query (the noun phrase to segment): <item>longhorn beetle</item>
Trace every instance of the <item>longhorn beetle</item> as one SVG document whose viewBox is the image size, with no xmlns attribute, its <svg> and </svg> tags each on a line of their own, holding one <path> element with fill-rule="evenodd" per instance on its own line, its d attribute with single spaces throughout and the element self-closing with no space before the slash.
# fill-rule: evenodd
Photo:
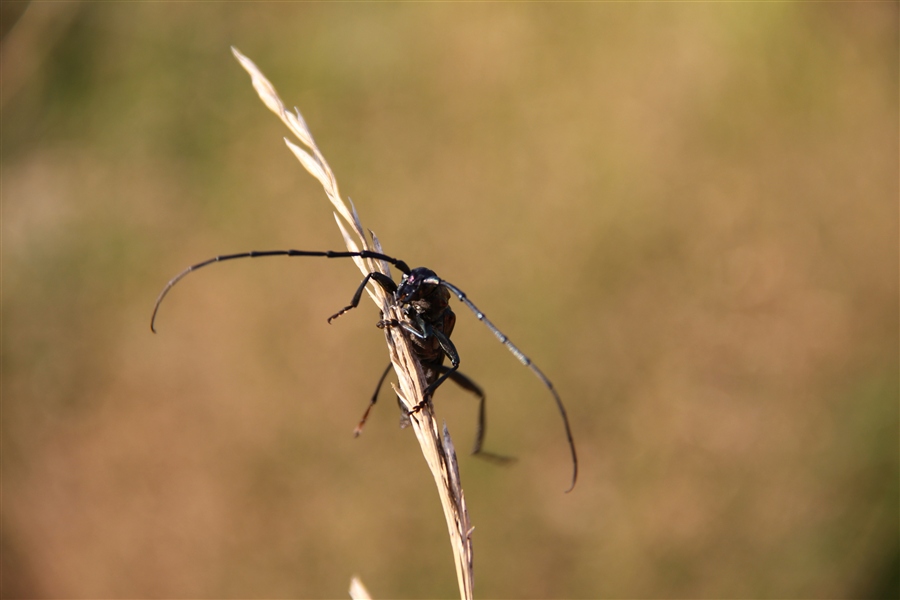
<svg viewBox="0 0 900 600">
<path fill-rule="evenodd" d="M 169 281 L 158 296 L 151 318 L 151 330 L 155 333 L 155 321 L 161 303 L 173 286 L 190 273 L 211 264 L 235 259 L 277 256 L 344 258 L 357 257 L 381 260 L 393 265 L 403 273 L 399 287 L 388 275 L 375 271 L 366 275 L 354 294 L 351 303 L 329 318 L 328 323 L 357 306 L 368 283 L 374 279 L 401 309 L 405 319 L 401 321 L 381 319 L 376 325 L 380 328 L 399 327 L 407 333 L 425 373 L 427 385 L 421 402 L 408 412 L 407 416 L 421 410 L 430 400 L 435 390 L 448 378 L 480 397 L 479 424 L 473 453 L 480 454 L 484 433 L 484 395 L 476 384 L 458 371 L 460 360 L 455 346 L 449 339 L 454 327 L 456 318 L 449 305 L 451 293 L 470 309 L 475 315 L 521 363 L 530 369 L 552 394 L 562 418 L 573 464 L 572 482 L 567 492 L 573 489 L 577 479 L 578 468 L 576 451 L 566 411 L 558 394 L 550 381 L 536 365 L 525 355 L 498 329 L 484 315 L 458 287 L 442 279 L 433 271 L 422 266 L 411 270 L 404 261 L 374 251 L 306 251 L 292 250 L 254 251 L 216 256 L 187 268 Z M 391 365 L 380 378 L 374 395 L 356 431 L 358 436 L 372 407 L 376 403 L 379 390 Z M 444 356 L 450 359 L 451 367 L 443 366 Z"/>
</svg>

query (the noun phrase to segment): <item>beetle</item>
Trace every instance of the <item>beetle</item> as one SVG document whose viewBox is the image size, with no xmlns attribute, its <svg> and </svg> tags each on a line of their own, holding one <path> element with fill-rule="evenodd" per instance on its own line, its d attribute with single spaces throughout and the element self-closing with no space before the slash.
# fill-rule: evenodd
<svg viewBox="0 0 900 600">
<path fill-rule="evenodd" d="M 530 369 L 551 393 L 563 421 L 572 462 L 572 480 L 568 492 L 574 489 L 578 473 L 577 455 L 566 410 L 554 386 L 538 367 L 510 341 L 458 287 L 440 278 L 433 270 L 423 267 L 411 268 L 402 260 L 371 250 L 351 251 L 309 251 L 291 250 L 252 251 L 217 256 L 188 267 L 169 281 L 158 296 L 151 318 L 151 330 L 156 334 L 155 322 L 161 303 L 173 286 L 190 273 L 211 264 L 237 259 L 275 256 L 345 258 L 359 257 L 380 260 L 395 266 L 403 274 L 399 285 L 389 276 L 377 271 L 370 272 L 365 276 L 348 305 L 327 319 L 328 323 L 357 306 L 367 285 L 372 281 L 378 284 L 401 310 L 404 320 L 382 319 L 375 324 L 380 328 L 399 327 L 404 331 L 412 343 L 415 355 L 422 365 L 427 384 L 421 402 L 408 412 L 406 416 L 418 412 L 428 403 L 438 387 L 448 379 L 480 397 L 479 420 L 474 453 L 481 453 L 484 430 L 484 394 L 474 382 L 458 371 L 460 363 L 459 355 L 450 338 L 457 319 L 449 304 L 452 295 L 467 306 L 473 313 L 522 364 Z M 358 436 L 371 409 L 376 402 L 379 390 L 390 369 L 390 364 L 380 379 L 374 395 L 356 431 Z M 443 364 L 446 356 L 450 361 L 449 367 Z"/>
</svg>

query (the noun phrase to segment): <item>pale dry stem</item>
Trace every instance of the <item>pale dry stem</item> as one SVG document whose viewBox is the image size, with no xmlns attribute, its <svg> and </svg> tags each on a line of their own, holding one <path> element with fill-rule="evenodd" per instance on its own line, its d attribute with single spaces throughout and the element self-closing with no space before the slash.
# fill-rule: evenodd
<svg viewBox="0 0 900 600">
<path fill-rule="evenodd" d="M 470 524 L 458 471 L 455 452 L 445 424 L 440 432 L 431 407 L 428 403 L 420 410 L 410 415 L 410 420 L 426 461 L 433 475 L 442 504 L 451 540 L 461 597 L 469 600 L 473 594 L 473 561 Z M 299 110 L 288 111 L 272 85 L 253 63 L 232 46 L 234 55 L 251 77 L 253 85 L 265 105 L 277 115 L 309 151 L 285 139 L 287 145 L 301 163 L 322 185 L 326 194 L 336 210 L 335 217 L 348 250 L 354 252 L 364 249 L 382 252 L 380 244 L 373 233 L 371 246 L 351 202 L 348 206 L 340 196 L 336 179 L 314 140 Z M 423 391 L 426 386 L 423 373 L 409 341 L 399 328 L 384 328 L 391 360 L 400 384 L 394 388 L 409 412 L 423 402 Z M 388 319 L 403 320 L 403 314 L 379 285 L 371 285 L 366 291 Z M 376 271 L 389 275 L 389 267 L 384 261 L 355 257 L 354 261 L 364 274 Z M 351 237 L 348 226 L 357 237 L 358 243 Z"/>
</svg>

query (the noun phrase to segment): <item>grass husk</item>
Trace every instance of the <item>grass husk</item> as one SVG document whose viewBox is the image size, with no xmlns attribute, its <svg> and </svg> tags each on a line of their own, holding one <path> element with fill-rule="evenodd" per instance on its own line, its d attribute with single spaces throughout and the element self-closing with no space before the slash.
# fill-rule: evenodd
<svg viewBox="0 0 900 600">
<path fill-rule="evenodd" d="M 430 404 L 408 416 L 426 462 L 433 476 L 441 502 L 448 528 L 461 598 L 468 599 L 473 598 L 473 560 L 471 536 L 472 530 L 460 481 L 455 451 L 446 426 L 438 427 Z M 372 250 L 381 253 L 382 247 L 374 233 L 367 234 L 352 203 L 344 201 L 340 195 L 336 178 L 318 147 L 299 110 L 287 110 L 274 87 L 251 60 L 232 47 L 233 54 L 251 77 L 253 86 L 266 106 L 276 114 L 301 143 L 302 147 L 285 138 L 288 147 L 308 172 L 320 182 L 329 200 L 335 208 L 335 218 L 348 251 Z M 399 328 L 384 328 L 389 355 L 399 382 L 393 388 L 408 412 L 423 402 L 423 391 L 427 385 L 420 365 L 413 352 L 411 343 Z M 377 284 L 366 287 L 369 295 L 387 319 L 403 320 L 403 316 L 393 299 Z M 380 260 L 353 257 L 354 261 L 364 275 L 376 271 L 390 276 L 389 265 Z"/>
</svg>

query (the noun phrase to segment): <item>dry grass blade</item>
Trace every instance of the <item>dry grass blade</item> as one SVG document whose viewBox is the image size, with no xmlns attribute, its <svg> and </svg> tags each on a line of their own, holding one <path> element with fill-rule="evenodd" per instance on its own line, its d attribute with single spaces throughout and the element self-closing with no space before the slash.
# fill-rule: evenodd
<svg viewBox="0 0 900 600">
<path fill-rule="evenodd" d="M 410 416 L 414 431 L 438 489 L 451 540 L 461 597 L 466 599 L 473 598 L 473 571 L 471 530 L 452 443 L 444 426 L 443 433 L 439 430 L 430 405 Z M 322 185 L 336 212 L 336 220 L 348 250 L 372 249 L 354 208 L 345 204 L 340 195 L 336 179 L 327 162 L 320 151 L 299 110 L 287 111 L 274 87 L 251 60 L 232 47 L 233 54 L 252 78 L 253 85 L 265 105 L 277 115 L 309 151 L 287 140 L 287 145 L 301 163 Z M 426 386 L 423 373 L 409 341 L 399 328 L 385 328 L 385 334 L 391 359 L 400 384 L 395 389 L 407 409 L 411 410 L 422 402 L 424 390 Z M 372 285 L 367 291 L 387 319 L 403 320 L 404 316 L 380 286 Z M 378 260 L 355 258 L 356 263 L 364 275 L 374 271 L 389 274 L 387 265 Z M 381 246 L 373 234 L 374 249 L 381 253 Z M 348 226 L 358 238 L 358 244 L 350 234 Z"/>
<path fill-rule="evenodd" d="M 312 153 L 308 152 L 286 139 L 286 144 L 309 172 L 322 184 L 327 196 L 337 211 L 351 225 L 365 249 L 367 247 L 364 230 L 341 199 L 336 180 L 331 170 L 318 148 L 313 137 L 299 111 L 291 112 L 286 109 L 274 87 L 251 60 L 232 47 L 233 54 L 251 77 L 253 86 L 266 106 L 279 117 L 292 132 Z"/>
<path fill-rule="evenodd" d="M 351 580 L 349 591 L 350 597 L 354 600 L 371 600 L 371 595 L 358 577 L 354 576 Z"/>
</svg>

